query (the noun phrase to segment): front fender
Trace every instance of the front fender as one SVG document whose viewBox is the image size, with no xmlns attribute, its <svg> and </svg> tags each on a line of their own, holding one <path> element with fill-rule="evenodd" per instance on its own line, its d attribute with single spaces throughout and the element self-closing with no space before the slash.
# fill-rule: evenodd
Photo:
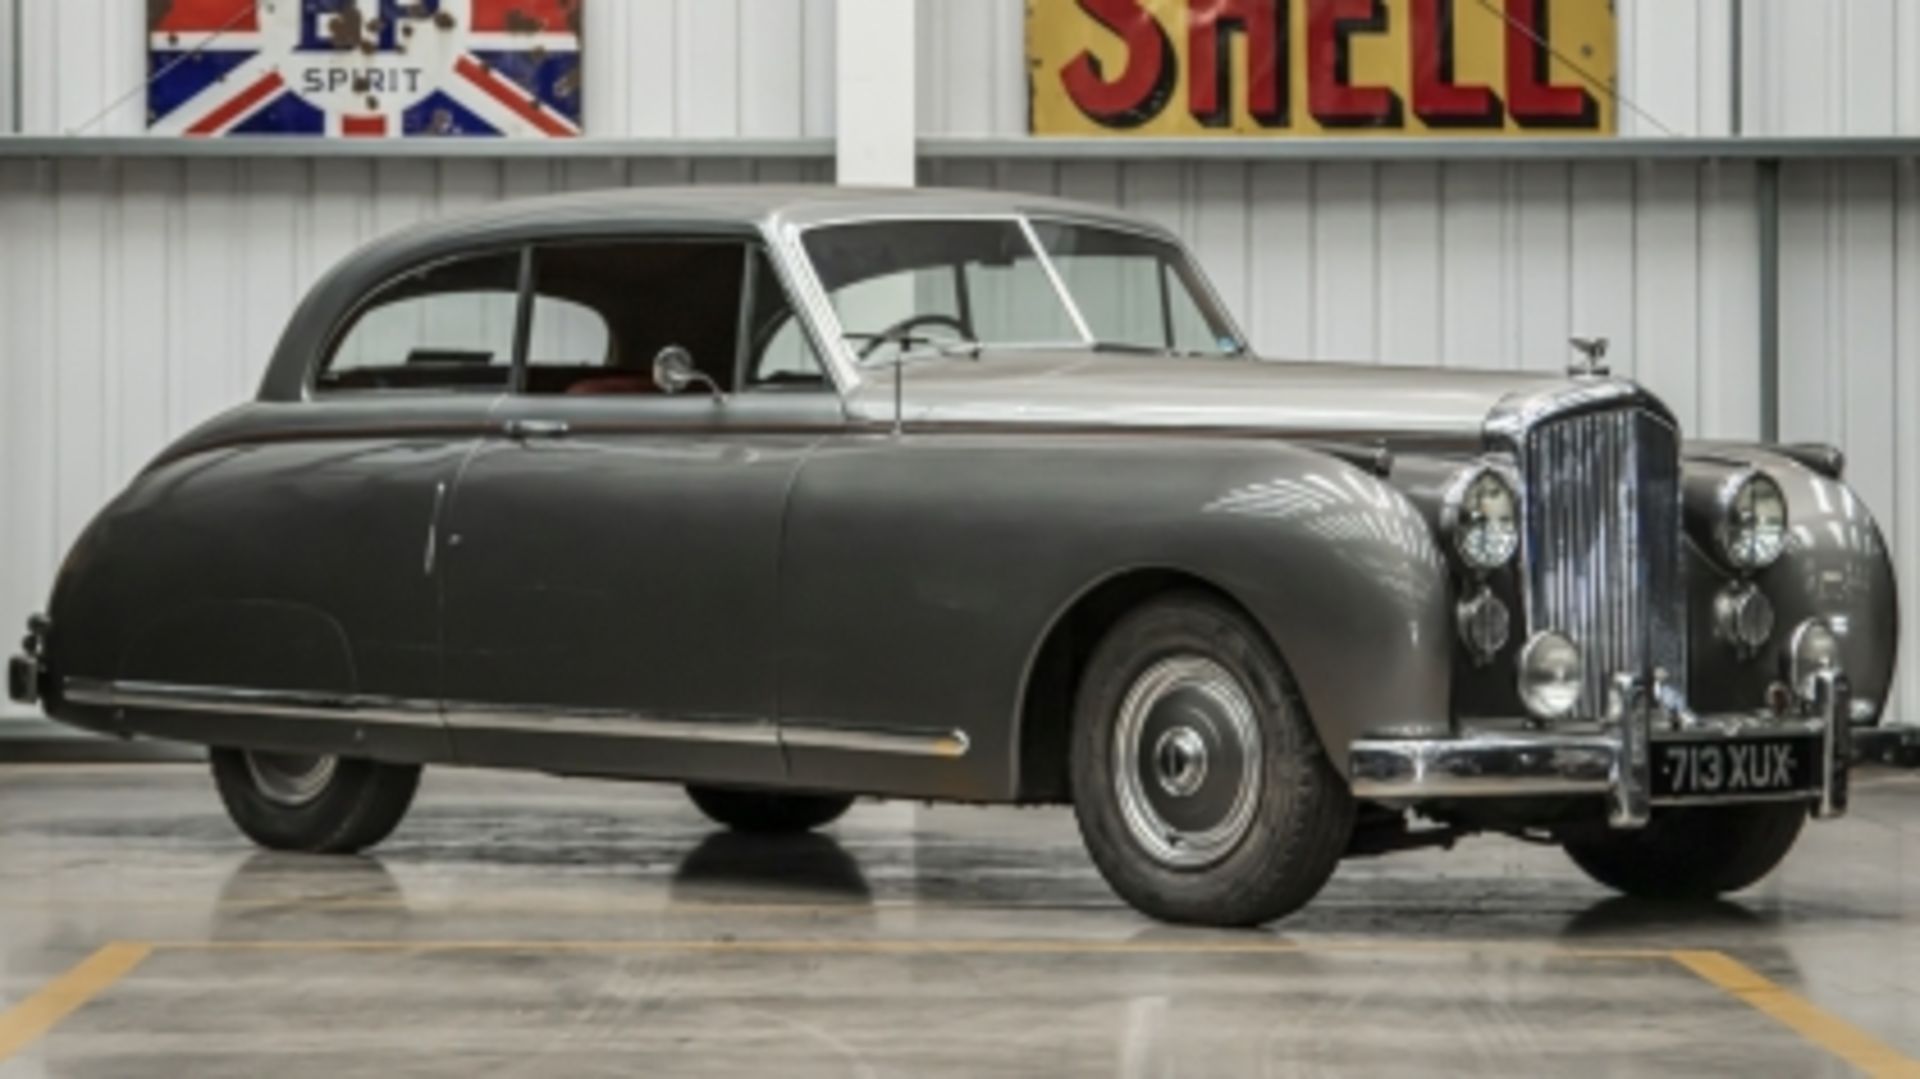
<svg viewBox="0 0 1920 1079">
<path fill-rule="evenodd" d="M 1437 735 L 1447 731 L 1450 669 L 1446 568 L 1421 515 L 1402 495 L 1366 472 L 1310 449 L 1269 440 L 1009 433 L 853 437 L 825 446 L 803 465 L 792 496 L 782 552 L 780 711 L 785 720 L 966 732 L 972 749 L 959 765 L 898 761 L 862 780 L 902 791 L 984 799 L 1011 798 L 1017 790 L 1022 702 L 1028 670 L 1050 627 L 1089 589 L 1116 574 L 1146 568 L 1175 571 L 1208 582 L 1234 598 L 1264 627 L 1290 668 L 1327 749 L 1338 760 L 1361 733 Z M 823 760 L 817 782 L 841 783 Z M 796 775 L 812 766 L 793 756 Z"/>
<path fill-rule="evenodd" d="M 1748 711 L 1764 706 L 1767 685 L 1784 678 L 1792 630 L 1809 618 L 1825 618 L 1841 638 L 1846 669 L 1856 704 L 1855 722 L 1877 722 L 1891 692 L 1899 632 L 1896 581 L 1887 545 L 1868 507 L 1844 481 L 1820 473 L 1787 456 L 1756 446 L 1714 448 L 1715 459 L 1733 457 L 1753 463 L 1779 483 L 1787 500 L 1790 532 L 1785 554 L 1754 579 L 1774 605 L 1775 629 L 1769 644 L 1753 655 L 1740 655 L 1715 632 L 1712 597 L 1733 579 L 1712 554 L 1692 545 L 1689 568 L 1692 620 L 1689 696 L 1699 711 Z"/>
</svg>

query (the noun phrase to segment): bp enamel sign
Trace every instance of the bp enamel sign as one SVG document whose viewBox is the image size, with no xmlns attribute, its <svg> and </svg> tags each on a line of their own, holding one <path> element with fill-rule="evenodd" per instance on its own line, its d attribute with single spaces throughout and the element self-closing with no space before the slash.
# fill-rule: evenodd
<svg viewBox="0 0 1920 1079">
<path fill-rule="evenodd" d="M 454 136 L 568 137 L 581 134 L 581 7 L 585 0 L 150 0 L 148 105 L 150 130 L 156 134 L 194 136 L 283 135 L 371 137 Z"/>
</svg>

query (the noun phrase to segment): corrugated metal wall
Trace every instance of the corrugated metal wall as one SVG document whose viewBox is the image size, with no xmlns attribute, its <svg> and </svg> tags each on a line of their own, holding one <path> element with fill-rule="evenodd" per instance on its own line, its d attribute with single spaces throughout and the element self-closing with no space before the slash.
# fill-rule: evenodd
<svg viewBox="0 0 1920 1079">
<path fill-rule="evenodd" d="M 833 123 L 833 0 L 603 0 L 586 5 L 585 101 L 587 133 L 596 136 L 769 137 L 829 134 Z M 148 4 L 135 0 L 0 0 L 0 14 L 11 3 L 23 4 L 21 54 L 27 133 L 52 134 L 83 127 L 86 134 L 132 134 L 144 131 L 144 48 Z"/>
<path fill-rule="evenodd" d="M 1161 222 L 1187 237 L 1262 352 L 1274 356 L 1562 370 L 1573 333 L 1605 334 L 1615 341 L 1615 368 L 1642 379 L 1668 399 L 1689 427 L 1732 436 L 1758 434 L 1758 246 L 1754 167 L 1749 164 L 1254 163 L 926 162 L 922 174 L 931 183 L 1025 189 L 1118 205 Z"/>
<path fill-rule="evenodd" d="M 19 78 L 15 57 L 15 24 L 18 12 L 15 0 L 0 0 L 0 134 L 12 133 L 16 128 L 16 88 Z"/>
<path fill-rule="evenodd" d="M 1032 190 L 1115 204 L 1160 221 L 1187 238 L 1262 351 L 1275 356 L 1556 370 L 1565 365 L 1574 333 L 1612 337 L 1614 368 L 1659 392 L 1694 435 L 1753 438 L 1761 433 L 1757 168 L 1749 163 L 1409 164 L 1070 163 L 1009 161 L 924 163 L 928 182 Z M 1782 438 L 1839 444 L 1849 452 L 1849 478 L 1878 516 L 1901 566 L 1904 625 L 1920 626 L 1920 425 L 1920 171 L 1920 163 L 1789 164 L 1782 179 Z M 1920 632 L 1902 643 L 1901 699 L 1920 702 Z"/>
<path fill-rule="evenodd" d="M 630 184 L 831 181 L 826 162 L 752 162 L 739 160 L 542 162 L 61 160 L 49 163 L 0 158 L 0 369 L 7 383 L 0 410 L 0 505 L 6 506 L 6 527 L 0 530 L 0 624 L 9 639 L 30 612 L 42 609 L 59 560 L 88 520 L 167 440 L 255 393 L 266 360 L 295 302 L 322 272 L 358 244 L 415 221 L 509 197 Z"/>
<path fill-rule="evenodd" d="M 1848 478 L 1870 506 L 1895 550 L 1902 591 L 1901 718 L 1920 725 L 1920 161 L 1788 164 L 1782 178 L 1782 341 L 1781 434 L 1784 439 L 1827 441 L 1846 448 L 1849 458 Z"/>
<path fill-rule="evenodd" d="M 1794 135 L 1920 135 L 1920 0 L 1746 0 L 1747 133 Z"/>
<path fill-rule="evenodd" d="M 1759 432 L 1756 171 L 1744 163 L 1438 164 L 1129 163 L 1011 160 L 925 162 L 925 181 L 1027 188 L 1120 204 L 1166 222 L 1191 240 L 1264 351 L 1297 356 L 1554 368 L 1571 332 L 1612 335 L 1618 366 L 1651 384 L 1701 433 L 1750 436 Z M 512 162 L 218 161 L 0 162 L 0 370 L 8 375 L 0 495 L 12 523 L 0 536 L 0 629 L 40 604 L 56 559 L 89 513 L 165 438 L 249 393 L 286 310 L 314 275 L 358 240 L 416 218 L 510 194 L 621 183 L 824 177 L 821 164 L 726 161 Z M 1920 167 L 1912 163 L 1789 164 L 1784 177 L 1783 436 L 1832 440 L 1849 449 L 1854 478 L 1894 538 L 1906 581 L 1920 581 L 1920 432 L 1900 421 L 1920 412 Z M 588 124 L 591 134 L 689 136 L 828 134 L 833 125 L 833 0 L 597 0 L 589 6 Z M 1920 134 L 1920 0 L 1745 0 L 1746 133 Z M 918 0 L 918 109 L 925 134 L 1018 136 L 1026 126 L 1022 0 Z M 1668 130 L 1713 135 L 1731 130 L 1732 0 L 1620 0 L 1623 92 Z M 144 5 L 128 0 L 20 0 L 29 129 L 54 132 L 82 122 L 139 82 Z M 1905 647 L 1906 700 L 1920 702 L 1920 632 Z M 138 95 L 92 130 L 138 131 Z M 1630 134 L 1660 130 L 1622 110 Z M 1906 622 L 1920 626 L 1910 587 Z"/>
</svg>

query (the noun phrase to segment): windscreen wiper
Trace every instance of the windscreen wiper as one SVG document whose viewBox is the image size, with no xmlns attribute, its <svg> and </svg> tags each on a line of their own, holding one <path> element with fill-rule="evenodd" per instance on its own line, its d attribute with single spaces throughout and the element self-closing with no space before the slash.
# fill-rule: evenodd
<svg viewBox="0 0 1920 1079">
<path fill-rule="evenodd" d="M 903 331 L 859 332 L 849 331 L 842 334 L 844 339 L 866 343 L 867 347 L 861 351 L 857 359 L 864 364 L 878 347 L 885 344 L 893 344 L 903 351 L 912 348 L 927 348 L 942 356 L 964 355 L 978 360 L 984 347 L 981 342 L 966 338 L 935 338 Z"/>
</svg>

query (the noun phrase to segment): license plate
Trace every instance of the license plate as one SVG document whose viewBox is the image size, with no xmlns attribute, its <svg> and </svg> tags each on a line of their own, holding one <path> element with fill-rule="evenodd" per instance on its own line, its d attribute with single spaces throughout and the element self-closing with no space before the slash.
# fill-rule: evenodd
<svg viewBox="0 0 1920 1079">
<path fill-rule="evenodd" d="M 1653 798 L 1729 797 L 1811 790 L 1816 784 L 1819 741 L 1806 738 L 1776 738 L 1732 741 L 1656 742 L 1653 746 Z"/>
</svg>

